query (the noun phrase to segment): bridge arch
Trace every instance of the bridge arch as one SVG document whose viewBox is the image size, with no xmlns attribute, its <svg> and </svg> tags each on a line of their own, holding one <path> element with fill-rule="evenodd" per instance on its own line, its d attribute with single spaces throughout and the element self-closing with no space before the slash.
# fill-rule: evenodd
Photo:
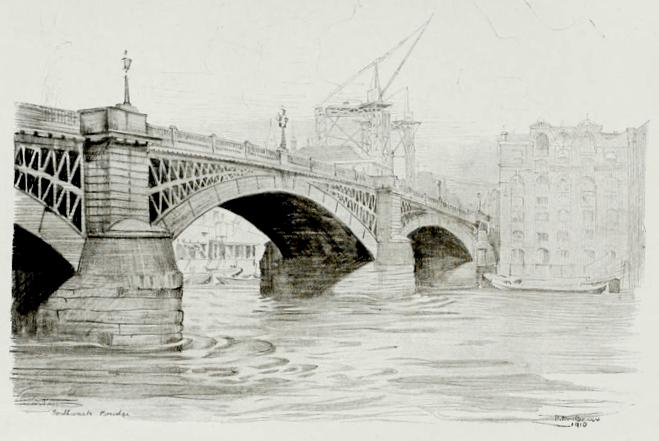
<svg viewBox="0 0 659 441">
<path fill-rule="evenodd" d="M 66 260 L 74 269 L 78 268 L 84 242 L 84 237 L 67 221 L 30 195 L 18 189 L 14 189 L 14 224 L 47 244 Z"/>
<path fill-rule="evenodd" d="M 15 223 L 14 225 L 12 263 L 12 332 L 34 332 L 36 328 L 35 314 L 39 306 L 69 278 L 73 275 L 75 269 L 67 259 L 41 237 Z"/>
<path fill-rule="evenodd" d="M 457 221 L 450 217 L 436 213 L 427 213 L 408 221 L 402 231 L 410 240 L 414 256 L 415 270 L 418 283 L 424 284 L 430 282 L 431 284 L 440 283 L 447 286 L 470 286 L 477 282 L 477 265 L 479 261 L 478 231 L 469 224 Z"/>
<path fill-rule="evenodd" d="M 194 193 L 166 212 L 154 224 L 166 228 L 175 238 L 198 218 L 214 208 L 221 207 L 240 215 L 254 225 L 273 241 L 285 258 L 299 257 L 305 255 L 337 254 L 338 259 L 349 257 L 359 260 L 371 260 L 376 257 L 377 245 L 375 234 L 336 197 L 323 189 L 322 183 L 300 177 L 284 178 L 278 175 L 262 175 L 241 177 L 211 185 Z"/>
<path fill-rule="evenodd" d="M 424 228 L 431 228 L 436 227 L 445 230 L 458 239 L 468 253 L 471 259 L 474 260 L 476 256 L 477 231 L 474 227 L 452 217 L 434 212 L 432 213 L 426 213 L 420 216 L 415 217 L 407 222 L 404 226 L 402 232 L 403 236 L 410 237 L 414 232 Z"/>
</svg>

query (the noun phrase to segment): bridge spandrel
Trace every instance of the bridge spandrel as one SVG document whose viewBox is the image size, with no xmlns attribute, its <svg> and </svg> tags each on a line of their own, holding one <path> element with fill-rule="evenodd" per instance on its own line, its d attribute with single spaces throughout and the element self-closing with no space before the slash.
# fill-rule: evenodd
<svg viewBox="0 0 659 441">
<path fill-rule="evenodd" d="M 257 174 L 258 170 L 251 167 L 240 166 L 235 164 L 217 161 L 168 158 L 163 155 L 150 155 L 149 160 L 149 218 L 151 222 L 158 222 L 167 212 L 185 201 L 197 192 L 224 182 L 235 180 L 240 177 Z"/>
<path fill-rule="evenodd" d="M 79 140 L 62 136 L 58 138 L 18 133 L 14 136 L 14 187 L 33 198 L 44 206 L 60 216 L 80 234 L 84 231 L 82 146 Z"/>
</svg>

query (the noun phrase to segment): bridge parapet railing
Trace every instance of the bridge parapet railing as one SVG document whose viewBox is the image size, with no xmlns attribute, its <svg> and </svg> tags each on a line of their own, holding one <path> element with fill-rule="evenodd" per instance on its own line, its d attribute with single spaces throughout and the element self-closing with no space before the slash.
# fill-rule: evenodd
<svg viewBox="0 0 659 441">
<path fill-rule="evenodd" d="M 155 137 L 162 138 L 162 145 L 169 147 L 173 147 L 171 136 L 171 130 L 165 127 L 155 126 L 148 124 L 147 127 L 147 134 Z"/>
<path fill-rule="evenodd" d="M 165 127 L 148 124 L 148 134 L 162 139 L 162 146 L 179 149 L 185 151 L 208 153 L 219 150 L 237 153 L 244 153 L 244 146 L 240 143 L 216 137 L 215 135 L 205 135 L 179 130 L 175 126 Z"/>
<path fill-rule="evenodd" d="M 244 144 L 244 148 L 247 156 L 253 156 L 273 161 L 279 161 L 281 156 L 280 152 L 262 147 L 251 143 L 247 141 Z"/>
<path fill-rule="evenodd" d="M 288 159 L 289 164 L 299 165 L 300 166 L 309 167 L 309 159 L 308 157 L 291 154 L 289 154 L 287 159 Z"/>
<path fill-rule="evenodd" d="M 442 198 L 430 197 L 427 194 L 419 192 L 410 188 L 402 189 L 403 196 L 419 204 L 437 208 L 441 210 L 467 220 L 472 223 L 483 222 L 490 222 L 491 217 L 482 211 L 465 208 L 452 203 Z"/>
<path fill-rule="evenodd" d="M 25 103 L 16 103 L 15 108 L 15 123 L 17 132 L 21 130 L 29 133 L 35 131 L 53 132 L 57 133 L 61 132 L 71 134 L 80 135 L 80 122 L 79 113 L 74 111 L 31 104 Z"/>
<path fill-rule="evenodd" d="M 203 135 L 191 132 L 176 130 L 176 139 L 181 142 L 207 148 L 208 150 L 212 149 L 212 137 L 207 135 Z"/>
<path fill-rule="evenodd" d="M 241 153 L 244 152 L 244 145 L 239 143 L 221 138 L 216 138 L 215 142 L 215 146 L 216 150 Z"/>
<path fill-rule="evenodd" d="M 276 166 L 290 168 L 350 181 L 364 185 L 373 185 L 372 179 L 367 175 L 350 168 L 346 168 L 332 163 L 315 160 L 307 156 L 302 156 L 270 149 L 256 145 L 248 141 L 241 143 L 229 140 L 212 135 L 205 135 L 179 130 L 175 126 L 165 127 L 148 124 L 148 134 L 161 139 L 160 143 L 164 147 L 193 153 L 216 154 L 225 154 L 231 157 L 243 159 L 248 158 L 254 158 Z"/>
<path fill-rule="evenodd" d="M 332 163 L 327 163 L 314 160 L 310 160 L 310 167 L 311 171 L 319 172 L 319 173 L 327 175 L 334 175 L 335 168 Z"/>
</svg>

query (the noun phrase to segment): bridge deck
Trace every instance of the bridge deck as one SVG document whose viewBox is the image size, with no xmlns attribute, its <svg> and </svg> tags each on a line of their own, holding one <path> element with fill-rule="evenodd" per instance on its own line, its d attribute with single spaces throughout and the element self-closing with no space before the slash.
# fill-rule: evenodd
<svg viewBox="0 0 659 441">
<path fill-rule="evenodd" d="M 324 178 L 373 189 L 382 185 L 383 179 L 389 177 L 373 177 L 334 163 L 324 162 L 286 152 L 267 149 L 246 141 L 241 143 L 213 135 L 205 135 L 179 130 L 175 126 L 166 127 L 148 124 L 145 135 L 158 139 L 149 144 L 149 152 L 171 155 L 223 160 L 272 168 L 304 175 Z M 79 112 L 24 103 L 16 103 L 16 131 L 49 135 L 57 137 L 63 135 L 81 137 Z M 433 198 L 400 185 L 396 179 L 388 179 L 393 185 L 393 191 L 401 195 L 410 204 L 444 213 L 472 224 L 480 222 L 489 222 L 489 217 L 483 213 L 457 206 L 442 199 Z"/>
</svg>

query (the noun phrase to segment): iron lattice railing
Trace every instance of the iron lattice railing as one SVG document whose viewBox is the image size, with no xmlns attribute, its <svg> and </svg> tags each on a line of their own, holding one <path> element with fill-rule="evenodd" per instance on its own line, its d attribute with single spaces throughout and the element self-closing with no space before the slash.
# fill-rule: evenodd
<svg viewBox="0 0 659 441">
<path fill-rule="evenodd" d="M 252 169 L 235 165 L 202 161 L 195 161 L 180 159 L 172 159 L 157 157 L 149 157 L 149 213 L 151 222 L 157 222 L 166 212 L 175 207 L 195 193 L 216 184 L 235 179 L 252 173 Z"/>
<path fill-rule="evenodd" d="M 51 146 L 47 144 L 25 143 L 17 141 L 15 145 L 14 168 L 14 187 L 35 199 L 62 218 L 80 233 L 84 231 L 83 222 L 82 157 L 81 147 L 77 145 L 71 148 Z"/>
<path fill-rule="evenodd" d="M 377 197 L 375 193 L 362 188 L 353 187 L 346 185 L 317 182 L 313 185 L 334 197 L 368 229 L 373 235 L 377 235 Z"/>
</svg>

